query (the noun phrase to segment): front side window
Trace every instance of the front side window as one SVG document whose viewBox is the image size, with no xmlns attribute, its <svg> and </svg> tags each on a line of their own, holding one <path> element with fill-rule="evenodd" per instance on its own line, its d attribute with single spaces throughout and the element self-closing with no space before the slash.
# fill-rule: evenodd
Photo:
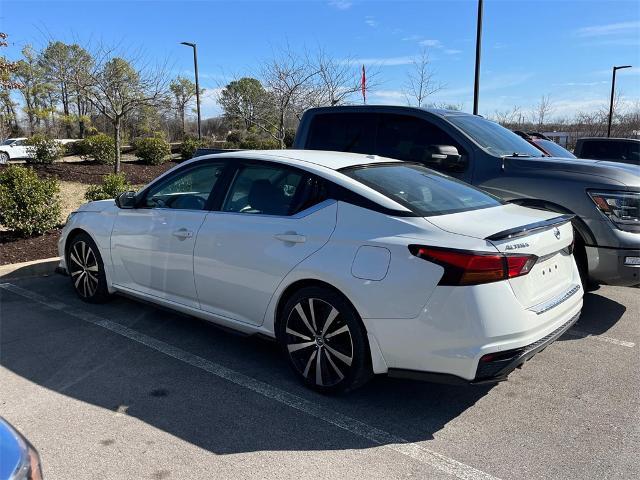
<svg viewBox="0 0 640 480">
<path fill-rule="evenodd" d="M 432 161 L 433 145 L 446 145 L 455 146 L 460 154 L 464 153 L 461 148 L 454 139 L 440 128 L 422 119 L 406 115 L 390 114 L 381 114 L 380 119 L 376 153 L 382 156 L 402 160 L 423 163 L 428 163 Z"/>
<path fill-rule="evenodd" d="M 301 193 L 306 189 L 306 183 L 307 175 L 295 170 L 284 167 L 248 165 L 242 168 L 237 174 L 226 196 L 222 209 L 226 212 L 285 216 L 293 214 L 297 209 Z"/>
<path fill-rule="evenodd" d="M 500 200 L 472 186 L 419 165 L 411 164 L 382 164 L 378 166 L 361 166 L 349 168 L 341 171 L 346 175 L 381 193 L 391 199 L 404 206 L 419 216 L 428 216 L 441 215 L 497 206 L 503 204 Z"/>
<path fill-rule="evenodd" d="M 161 208 L 199 210 L 205 209 L 207 201 L 223 171 L 225 165 L 221 163 L 208 163 L 199 165 L 176 174 L 152 187 L 146 195 L 142 206 L 149 208 Z"/>
<path fill-rule="evenodd" d="M 471 138 L 478 144 L 493 155 L 498 156 L 518 156 L 541 157 L 545 155 L 538 149 L 516 134 L 496 123 L 477 116 L 467 115 L 449 115 L 447 119 Z"/>
</svg>

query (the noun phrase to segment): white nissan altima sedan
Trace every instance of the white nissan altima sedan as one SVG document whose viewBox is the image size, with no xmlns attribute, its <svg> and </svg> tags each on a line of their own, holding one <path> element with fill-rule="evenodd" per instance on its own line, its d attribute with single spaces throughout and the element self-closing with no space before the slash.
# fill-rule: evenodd
<svg viewBox="0 0 640 480">
<path fill-rule="evenodd" d="M 499 381 L 562 334 L 579 318 L 583 293 L 574 258 L 571 217 L 509 204 L 457 180 L 415 164 L 372 156 L 332 152 L 287 150 L 283 151 L 245 151 L 205 156 L 178 165 L 138 192 L 123 193 L 117 199 L 87 203 L 70 216 L 59 242 L 62 269 L 68 273 L 76 293 L 87 302 L 102 302 L 116 292 L 137 297 L 247 333 L 261 333 L 279 341 L 294 371 L 308 386 L 323 391 L 342 391 L 355 388 L 377 373 L 451 382 L 479 383 Z"/>
</svg>

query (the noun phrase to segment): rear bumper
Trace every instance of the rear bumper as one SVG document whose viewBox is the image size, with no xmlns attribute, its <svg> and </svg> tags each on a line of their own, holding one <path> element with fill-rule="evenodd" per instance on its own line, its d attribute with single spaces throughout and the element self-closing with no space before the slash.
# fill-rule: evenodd
<svg viewBox="0 0 640 480">
<path fill-rule="evenodd" d="M 594 282 L 620 286 L 632 286 L 640 284 L 640 266 L 633 266 L 625 265 L 625 259 L 628 257 L 640 257 L 640 249 L 626 248 L 608 248 L 593 246 L 587 246 L 586 251 L 589 269 L 589 276 Z"/>
<path fill-rule="evenodd" d="M 580 311 L 567 322 L 546 336 L 524 347 L 498 352 L 494 352 L 489 360 L 483 363 L 482 358 L 478 364 L 475 378 L 468 380 L 452 374 L 448 374 L 392 368 L 388 370 L 388 376 L 392 377 L 456 385 L 476 385 L 497 383 L 505 380 L 512 371 L 520 367 L 527 361 L 563 335 L 580 318 Z"/>
</svg>

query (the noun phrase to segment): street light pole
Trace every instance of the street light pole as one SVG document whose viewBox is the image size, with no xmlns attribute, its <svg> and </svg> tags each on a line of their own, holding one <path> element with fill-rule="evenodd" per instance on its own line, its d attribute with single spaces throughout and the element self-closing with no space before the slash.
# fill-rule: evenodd
<svg viewBox="0 0 640 480">
<path fill-rule="evenodd" d="M 198 138 L 201 141 L 201 123 L 200 102 L 199 91 L 200 93 L 199 84 L 198 72 L 197 53 L 197 47 L 195 43 L 185 42 L 181 42 L 182 46 L 183 45 L 189 46 L 193 48 L 194 63 L 195 77 L 196 94 L 197 112 Z"/>
<path fill-rule="evenodd" d="M 478 115 L 479 86 L 480 72 L 481 46 L 482 29 L 483 11 L 483 0 L 478 0 L 477 24 L 476 41 L 475 70 L 474 88 L 473 109 L 473 114 Z"/>
<path fill-rule="evenodd" d="M 632 65 L 626 65 L 622 66 L 613 66 L 612 79 L 611 94 L 610 101 L 610 105 L 608 121 L 607 137 L 610 137 L 611 131 L 612 120 L 613 112 L 613 105 L 614 101 L 615 89 L 616 71 L 620 69 L 630 68 Z"/>
</svg>

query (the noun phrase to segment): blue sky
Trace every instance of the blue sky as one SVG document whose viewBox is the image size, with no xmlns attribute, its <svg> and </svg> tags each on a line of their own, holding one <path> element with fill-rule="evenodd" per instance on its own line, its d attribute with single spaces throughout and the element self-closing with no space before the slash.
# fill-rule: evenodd
<svg viewBox="0 0 640 480">
<path fill-rule="evenodd" d="M 27 43 L 41 46 L 51 39 L 83 43 L 100 41 L 143 52 L 151 59 L 168 60 L 174 73 L 190 75 L 192 71 L 192 53 L 179 41 L 193 41 L 198 43 L 201 85 L 209 91 L 204 100 L 203 113 L 208 116 L 219 112 L 215 99 L 216 93 L 228 77 L 256 72 L 258 64 L 287 42 L 294 48 L 313 50 L 320 46 L 336 58 L 352 58 L 372 69 L 377 66 L 381 83 L 370 95 L 369 103 L 405 103 L 402 91 L 411 59 L 426 45 L 429 49 L 436 80 L 446 87 L 432 97 L 432 101 L 462 104 L 464 110 L 471 110 L 474 60 L 476 0 L 463 0 L 407 2 L 399 1 L 315 0 L 249 2 L 245 1 L 155 1 L 103 2 L 90 0 L 70 2 L 57 1 L 41 2 L 3 0 L 0 6 L 0 28 L 9 34 L 10 45 L 5 54 L 10 58 L 17 58 L 21 47 Z M 640 101 L 640 1 L 529 1 L 485 0 L 483 54 L 481 76 L 480 113 L 487 115 L 517 105 L 528 111 L 543 95 L 549 95 L 554 105 L 554 117 L 600 108 L 608 102 L 612 65 L 631 64 L 637 67 L 618 73 L 617 86 L 627 102 Z"/>
</svg>

